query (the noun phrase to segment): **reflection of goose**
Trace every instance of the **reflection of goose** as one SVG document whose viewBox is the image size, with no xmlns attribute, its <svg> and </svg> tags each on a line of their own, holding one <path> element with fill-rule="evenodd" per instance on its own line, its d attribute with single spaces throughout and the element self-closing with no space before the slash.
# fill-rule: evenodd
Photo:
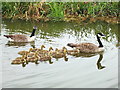
<svg viewBox="0 0 120 90">
<path fill-rule="evenodd" d="M 99 46 L 94 45 L 96 44 L 90 43 L 79 43 L 81 44 L 68 43 L 67 45 L 73 48 L 75 48 L 79 50 L 79 52 L 86 53 L 95 53 L 99 52 L 104 51 L 103 45 L 100 39 L 100 37 L 104 36 L 106 36 L 101 33 L 99 33 L 95 36 L 97 36 L 97 40 L 99 44 Z"/>
<path fill-rule="evenodd" d="M 9 41 L 16 42 L 31 42 L 35 40 L 35 32 L 37 28 L 35 27 L 33 27 L 33 30 L 31 35 L 30 36 L 15 34 L 17 35 L 3 35 L 8 38 Z"/>
<path fill-rule="evenodd" d="M 6 46 L 14 46 L 18 47 L 25 46 L 30 44 L 30 46 L 34 48 L 35 46 L 35 42 L 29 42 L 31 43 L 23 42 L 14 42 L 8 41 L 6 44 Z"/>
<path fill-rule="evenodd" d="M 7 46 L 26 46 L 28 43 L 14 42 L 12 42 L 8 41 L 6 45 Z"/>
<path fill-rule="evenodd" d="M 98 54 L 99 53 L 77 53 L 75 54 L 71 54 L 72 56 L 79 57 L 92 57 Z"/>
<path fill-rule="evenodd" d="M 98 61 L 97 60 L 97 65 L 98 69 L 102 69 L 106 67 L 104 66 L 102 66 L 100 62 L 101 62 L 103 58 L 103 54 L 98 54 L 100 55 Z"/>
</svg>

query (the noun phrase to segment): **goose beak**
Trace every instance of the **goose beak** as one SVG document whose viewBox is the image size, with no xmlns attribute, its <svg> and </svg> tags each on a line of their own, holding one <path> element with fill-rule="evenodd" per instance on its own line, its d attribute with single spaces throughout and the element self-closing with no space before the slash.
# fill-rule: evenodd
<svg viewBox="0 0 120 90">
<path fill-rule="evenodd" d="M 103 37 L 105 37 L 104 33 L 102 36 Z"/>
</svg>

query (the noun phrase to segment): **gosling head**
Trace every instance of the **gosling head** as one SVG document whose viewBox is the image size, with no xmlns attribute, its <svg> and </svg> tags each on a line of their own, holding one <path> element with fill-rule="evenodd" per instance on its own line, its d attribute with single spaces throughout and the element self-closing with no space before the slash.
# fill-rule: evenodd
<svg viewBox="0 0 120 90">
<path fill-rule="evenodd" d="M 57 47 L 55 50 L 57 53 L 59 51 Z"/>
<path fill-rule="evenodd" d="M 63 52 L 65 55 L 67 53 L 67 49 L 64 49 Z"/>
<path fill-rule="evenodd" d="M 97 33 L 97 35 L 100 39 L 100 37 L 105 37 L 105 35 L 101 33 Z"/>
<path fill-rule="evenodd" d="M 34 49 L 30 48 L 29 51 L 30 52 Z"/>
<path fill-rule="evenodd" d="M 46 47 L 43 45 L 41 46 L 41 50 Z"/>
<path fill-rule="evenodd" d="M 51 48 L 50 46 L 49 51 L 53 50 L 52 46 Z"/>
<path fill-rule="evenodd" d="M 67 48 L 65 47 L 61 48 L 64 50 L 67 50 Z"/>
<path fill-rule="evenodd" d="M 57 48 L 56 47 L 55 51 L 58 55 L 59 53 L 59 49 Z"/>
</svg>

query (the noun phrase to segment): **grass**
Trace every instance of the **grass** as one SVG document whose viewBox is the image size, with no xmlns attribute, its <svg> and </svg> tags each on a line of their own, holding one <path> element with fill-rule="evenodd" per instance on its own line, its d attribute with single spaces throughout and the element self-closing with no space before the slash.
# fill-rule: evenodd
<svg viewBox="0 0 120 90">
<path fill-rule="evenodd" d="M 89 16 L 90 17 L 101 17 L 105 16 L 112 17 L 119 17 L 119 13 L 120 13 L 118 10 L 118 2 L 2 2 L 2 17 L 7 18 L 18 18 L 28 20 L 32 19 L 37 20 L 55 20 L 59 21 L 60 20 L 65 20 L 63 19 L 67 16 L 72 16 L 76 17 L 80 16 L 85 17 Z"/>
</svg>

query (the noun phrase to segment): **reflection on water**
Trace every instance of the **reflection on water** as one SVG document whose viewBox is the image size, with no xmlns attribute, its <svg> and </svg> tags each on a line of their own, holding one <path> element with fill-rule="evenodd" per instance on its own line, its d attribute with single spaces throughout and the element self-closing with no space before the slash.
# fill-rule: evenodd
<svg viewBox="0 0 120 90">
<path fill-rule="evenodd" d="M 100 54 L 99 52 L 99 59 L 98 59 L 96 64 L 99 71 L 100 70 L 104 68 L 106 67 L 102 65 L 101 62 L 103 59 L 103 53 Z M 81 54 L 85 57 L 91 57 L 96 55 L 98 54 L 91 54 L 93 55 L 89 54 L 91 55 L 87 54 Z M 54 62 L 52 60 L 48 60 L 49 64 L 53 64 Z M 65 57 L 64 56 L 64 61 L 66 61 L 67 62 L 69 58 Z M 24 67 L 29 64 L 22 63 L 22 67 Z M 35 62 L 31 62 L 34 63 L 37 65 L 38 64 L 41 64 L 37 61 Z M 39 61 L 41 62 L 48 62 L 46 61 Z M 58 59 L 55 60 L 58 61 Z M 78 54 L 80 55 L 80 53 Z M 78 56 L 77 55 L 77 57 L 78 57 Z M 79 56 L 79 57 L 80 57 L 81 56 Z"/>
<path fill-rule="evenodd" d="M 102 69 L 106 67 L 104 66 L 103 65 L 102 67 L 101 62 L 103 58 L 103 54 L 99 54 L 99 58 L 97 62 L 97 65 L 98 69 Z"/>
<path fill-rule="evenodd" d="M 1 58 L 3 65 L 2 63 L 3 71 L 3 88 L 36 88 L 86 88 L 84 87 L 93 88 L 117 88 L 118 82 L 118 65 L 118 50 L 119 46 L 118 42 L 118 38 L 120 34 L 118 32 L 118 25 L 114 24 L 109 24 L 104 22 L 100 22 L 92 23 L 85 25 L 80 25 L 75 23 L 57 22 L 48 22 L 44 23 L 40 22 L 38 23 L 33 21 L 31 22 L 27 22 L 19 20 L 13 21 L 11 22 L 7 20 L 3 20 L 2 24 L 1 37 L 0 35 L 1 39 L 0 45 L 2 45 L 2 58 Z M 52 59 L 51 61 L 41 62 L 30 63 L 22 68 L 21 65 L 11 65 L 11 61 L 15 59 L 17 57 L 19 57 L 18 52 L 24 50 L 29 50 L 29 48 L 40 48 L 41 45 L 45 45 L 47 50 L 51 45 L 55 51 L 55 47 L 61 49 L 64 45 L 69 51 L 71 48 L 66 46 L 68 42 L 69 43 L 76 43 L 89 42 L 98 45 L 97 38 L 96 40 L 96 35 L 99 31 L 100 32 L 107 36 L 101 40 L 105 48 L 105 52 L 103 53 L 89 54 L 80 53 L 76 55 L 67 55 L 67 57 L 58 59 Z M 30 35 L 32 30 L 33 26 L 37 26 L 38 28 L 37 32 L 36 33 L 36 38 L 35 42 L 31 43 L 16 43 L 8 42 L 6 38 L 2 36 L 5 34 L 23 34 Z"/>
<path fill-rule="evenodd" d="M 94 36 L 95 35 L 100 32 L 104 34 L 105 36 L 106 34 L 105 40 L 107 40 L 109 42 L 113 41 L 114 38 L 118 39 L 119 34 L 118 31 L 118 25 L 111 24 L 111 25 L 108 24 L 104 22 L 100 23 L 98 22 L 99 25 L 97 25 L 93 23 L 86 25 L 78 25 L 73 23 L 57 22 L 42 23 L 30 22 L 25 22 L 20 20 L 12 22 L 9 23 L 8 20 L 4 20 L 3 23 L 7 24 L 5 25 L 7 26 L 3 25 L 3 29 L 5 26 L 6 30 L 6 33 L 9 34 L 15 34 L 13 33 L 20 34 L 25 34 L 30 35 L 30 34 L 32 30 L 33 26 L 37 26 L 39 30 L 37 32 L 37 34 L 36 32 L 38 38 L 44 39 L 48 39 L 58 37 L 62 37 L 64 34 L 65 33 L 71 34 L 73 36 L 77 39 L 80 40 L 82 38 L 86 37 L 90 37 L 89 35 L 91 32 Z M 93 31 L 94 29 L 94 33 Z"/>
<path fill-rule="evenodd" d="M 35 48 L 35 42 L 28 43 L 22 42 L 23 43 L 19 42 L 12 42 L 8 41 L 5 45 L 10 47 L 11 46 L 16 46 L 20 47 L 21 46 L 25 46 L 29 44 L 31 45 L 31 47 Z"/>
</svg>

